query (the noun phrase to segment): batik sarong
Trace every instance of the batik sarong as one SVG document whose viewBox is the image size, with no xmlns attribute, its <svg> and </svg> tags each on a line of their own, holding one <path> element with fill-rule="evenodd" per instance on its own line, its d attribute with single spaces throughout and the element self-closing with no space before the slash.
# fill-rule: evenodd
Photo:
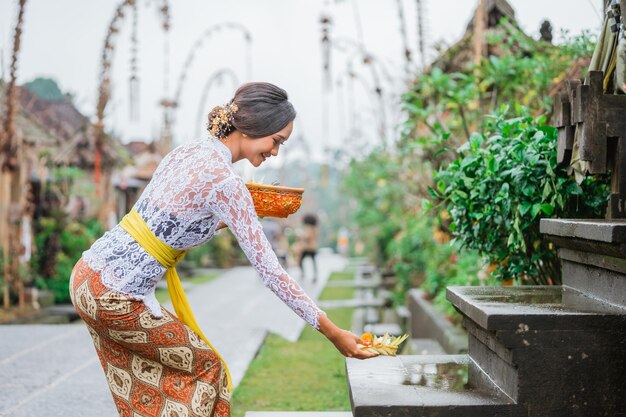
<svg viewBox="0 0 626 417">
<path fill-rule="evenodd" d="M 229 396 L 226 375 L 220 359 L 203 340 L 171 313 L 162 308 L 163 318 L 154 318 L 143 302 L 107 288 L 101 283 L 99 273 L 91 270 L 81 259 L 74 268 L 70 282 L 70 290 L 72 301 L 79 315 L 85 322 L 92 338 L 120 417 L 230 417 Z"/>
</svg>

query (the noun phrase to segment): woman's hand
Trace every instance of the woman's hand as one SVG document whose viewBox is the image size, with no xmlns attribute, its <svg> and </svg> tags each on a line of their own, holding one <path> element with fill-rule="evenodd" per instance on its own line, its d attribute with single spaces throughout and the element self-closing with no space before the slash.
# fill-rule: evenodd
<svg viewBox="0 0 626 417">
<path fill-rule="evenodd" d="M 335 346 L 344 356 L 359 359 L 365 359 L 377 356 L 377 354 L 364 351 L 359 348 L 356 344 L 363 344 L 363 341 L 355 334 L 347 330 L 339 329 L 338 334 L 330 340 Z"/>
<path fill-rule="evenodd" d="M 361 359 L 365 359 L 377 356 L 377 354 L 364 351 L 360 349 L 357 345 L 359 343 L 363 344 L 363 341 L 357 336 L 351 332 L 342 329 L 338 327 L 326 316 L 321 316 L 319 322 L 320 332 L 324 334 L 334 345 L 341 354 L 347 357 Z"/>
</svg>

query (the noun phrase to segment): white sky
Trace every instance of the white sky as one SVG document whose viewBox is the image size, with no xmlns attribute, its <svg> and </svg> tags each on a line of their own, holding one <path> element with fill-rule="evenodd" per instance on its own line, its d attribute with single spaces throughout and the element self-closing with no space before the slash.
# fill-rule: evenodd
<svg viewBox="0 0 626 417">
<path fill-rule="evenodd" d="M 306 141 L 309 149 L 297 147 L 317 159 L 326 147 L 366 146 L 377 141 L 377 110 L 373 109 L 369 96 L 355 90 L 355 117 L 348 121 L 347 86 L 328 99 L 330 122 L 327 135 L 322 127 L 322 79 L 319 17 L 324 8 L 335 18 L 331 36 L 357 38 L 354 9 L 358 9 L 366 48 L 382 60 L 398 82 L 395 93 L 399 92 L 404 68 L 396 0 L 233 0 L 229 1 L 171 0 L 170 62 L 169 91 L 174 92 L 179 73 L 192 44 L 210 26 L 224 22 L 239 22 L 252 33 L 252 79 L 272 82 L 286 89 L 298 113 L 293 137 Z M 93 118 L 95 110 L 102 43 L 118 1 L 106 0 L 28 0 L 18 72 L 20 84 L 38 76 L 54 78 L 63 90 L 74 94 L 80 110 Z M 137 140 L 149 141 L 158 136 L 162 115 L 158 104 L 164 93 L 164 39 L 157 10 L 157 1 L 139 0 L 139 30 L 140 121 L 132 123 L 129 118 L 130 14 L 126 18 L 116 42 L 117 48 L 113 68 L 114 89 L 105 126 L 121 135 L 124 141 Z M 237 73 L 240 82 L 247 81 L 245 66 L 245 45 L 239 32 L 220 32 L 204 42 L 188 72 L 175 127 L 175 142 L 181 143 L 194 137 L 204 123 L 204 118 L 198 127 L 197 114 L 200 107 L 205 113 L 214 105 L 223 103 L 231 97 L 234 89 L 228 81 L 211 89 L 206 103 L 200 105 L 203 87 L 212 74 L 223 68 L 230 68 Z M 561 28 L 576 34 L 585 29 L 596 31 L 600 23 L 600 0 L 511 0 L 518 20 L 527 33 L 536 36 L 542 18 L 550 18 L 556 37 Z M 426 43 L 429 58 L 433 57 L 432 45 L 441 39 L 450 44 L 460 38 L 478 0 L 425 0 Z M 0 48 L 4 78 L 8 78 L 8 68 L 17 0 L 0 0 Z M 402 0 L 410 45 L 414 52 L 417 42 L 415 0 Z M 336 75 L 346 72 L 345 56 L 334 54 L 333 65 Z M 362 136 L 348 140 L 349 127 L 356 125 L 362 130 Z M 361 69 L 360 73 L 369 84 L 368 72 Z"/>
</svg>

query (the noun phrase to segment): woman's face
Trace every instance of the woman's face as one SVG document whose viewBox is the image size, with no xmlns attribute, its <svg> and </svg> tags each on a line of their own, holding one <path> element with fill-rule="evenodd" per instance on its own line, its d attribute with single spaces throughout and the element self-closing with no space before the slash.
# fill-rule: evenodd
<svg viewBox="0 0 626 417">
<path fill-rule="evenodd" d="M 266 160 L 272 156 L 277 156 L 279 151 L 279 147 L 287 141 L 293 130 L 293 122 L 290 122 L 287 126 L 278 132 L 268 136 L 260 138 L 256 138 L 244 137 L 241 148 L 243 156 L 255 167 L 259 166 Z"/>
</svg>

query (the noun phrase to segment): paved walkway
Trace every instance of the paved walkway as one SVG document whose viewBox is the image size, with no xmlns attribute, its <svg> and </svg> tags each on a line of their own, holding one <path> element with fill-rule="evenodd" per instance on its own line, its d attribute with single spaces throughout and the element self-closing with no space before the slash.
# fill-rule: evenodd
<svg viewBox="0 0 626 417">
<path fill-rule="evenodd" d="M 88 333 L 81 323 L 64 325 L 20 325 L 0 326 L 0 417 L 116 417 L 117 413 Z M 241 381 L 250 362 L 260 347 L 267 332 L 273 332 L 295 342 L 306 324 L 268 290 L 263 285 L 251 267 L 239 267 L 227 271 L 211 282 L 192 287 L 187 294 L 195 315 L 205 334 L 227 361 L 232 374 L 235 386 Z M 321 277 L 316 286 L 309 283 L 303 285 L 308 294 L 316 299 L 331 272 L 343 269 L 346 261 L 335 255 L 323 254 L 317 259 Z"/>
</svg>

